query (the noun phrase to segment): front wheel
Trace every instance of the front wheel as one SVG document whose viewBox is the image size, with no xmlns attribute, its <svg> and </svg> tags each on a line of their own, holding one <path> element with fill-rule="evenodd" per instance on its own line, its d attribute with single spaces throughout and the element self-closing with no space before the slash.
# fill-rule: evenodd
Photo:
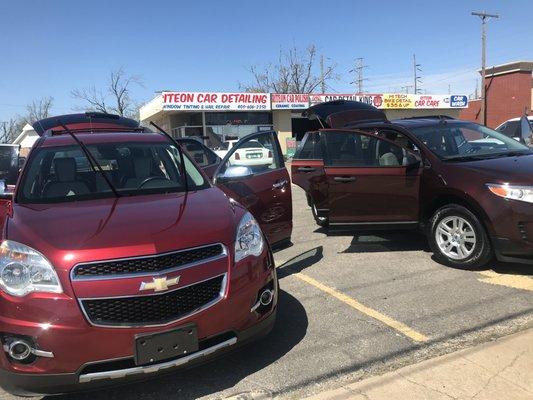
<svg viewBox="0 0 533 400">
<path fill-rule="evenodd" d="M 477 268 L 486 264 L 492 258 L 492 251 L 490 241 L 486 232 L 483 226 L 476 216 L 468 209 L 458 205 L 452 204 L 443 207 L 436 211 L 430 221 L 429 244 L 436 258 L 444 264 L 461 268 Z"/>
</svg>

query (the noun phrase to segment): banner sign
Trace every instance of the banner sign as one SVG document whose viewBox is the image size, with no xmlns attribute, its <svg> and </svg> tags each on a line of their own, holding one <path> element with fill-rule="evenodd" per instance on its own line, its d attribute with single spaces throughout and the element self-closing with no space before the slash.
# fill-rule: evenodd
<svg viewBox="0 0 533 400">
<path fill-rule="evenodd" d="M 392 93 L 370 94 L 341 94 L 337 93 L 323 94 L 281 94 L 259 93 L 232 93 L 210 92 L 162 92 L 162 110 L 198 111 L 249 111 L 292 110 L 303 110 L 313 105 L 334 100 L 342 100 L 357 101 L 374 106 L 379 109 L 435 109 L 468 108 L 468 97 L 464 95 L 432 95 Z"/>
<path fill-rule="evenodd" d="M 169 110 L 194 111 L 259 111 L 263 110 L 267 111 L 271 109 L 271 101 L 269 93 L 231 93 L 209 92 L 163 92 L 161 96 L 163 101 L 162 110 Z"/>
<path fill-rule="evenodd" d="M 283 109 L 305 109 L 309 107 L 309 94 L 271 94 L 271 106 L 272 110 Z"/>
</svg>

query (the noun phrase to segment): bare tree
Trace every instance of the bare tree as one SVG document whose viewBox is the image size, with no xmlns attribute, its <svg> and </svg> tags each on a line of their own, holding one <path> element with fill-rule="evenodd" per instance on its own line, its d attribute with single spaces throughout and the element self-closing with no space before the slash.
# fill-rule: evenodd
<svg viewBox="0 0 533 400">
<path fill-rule="evenodd" d="M 25 121 L 25 123 L 33 124 L 35 121 L 46 118 L 50 116 L 50 112 L 53 104 L 53 97 L 48 96 L 34 101 L 26 106 L 26 114 L 23 118 Z"/>
<path fill-rule="evenodd" d="M 335 65 L 326 66 L 320 71 L 316 72 L 316 46 L 310 45 L 303 51 L 293 47 L 287 51 L 281 49 L 276 63 L 271 63 L 262 69 L 256 66 L 250 66 L 249 71 L 253 76 L 253 82 L 249 84 L 240 84 L 240 88 L 249 92 L 299 93 L 312 93 L 321 83 L 337 79 L 335 72 Z"/>
<path fill-rule="evenodd" d="M 20 117 L 12 117 L 8 121 L 4 121 L 0 122 L 0 143 L 12 143 L 15 138 L 20 134 L 25 123 L 24 119 Z"/>
<path fill-rule="evenodd" d="M 121 67 L 110 73 L 105 90 L 98 89 L 94 86 L 82 89 L 74 89 L 70 94 L 76 99 L 84 101 L 86 104 L 85 110 L 92 111 L 97 111 L 105 113 L 112 113 L 124 116 L 134 117 L 138 118 L 138 108 L 137 103 L 131 98 L 131 89 L 132 85 L 144 86 L 139 76 L 127 75 L 123 67 Z"/>
</svg>

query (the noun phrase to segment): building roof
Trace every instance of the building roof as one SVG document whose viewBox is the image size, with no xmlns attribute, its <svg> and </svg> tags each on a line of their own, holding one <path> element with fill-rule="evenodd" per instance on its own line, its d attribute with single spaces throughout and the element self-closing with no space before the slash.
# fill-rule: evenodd
<svg viewBox="0 0 533 400">
<path fill-rule="evenodd" d="M 486 77 L 494 76 L 516 72 L 528 72 L 533 73 L 533 61 L 528 61 L 522 60 L 494 66 L 486 68 Z M 481 73 L 481 68 L 477 71 Z"/>
</svg>

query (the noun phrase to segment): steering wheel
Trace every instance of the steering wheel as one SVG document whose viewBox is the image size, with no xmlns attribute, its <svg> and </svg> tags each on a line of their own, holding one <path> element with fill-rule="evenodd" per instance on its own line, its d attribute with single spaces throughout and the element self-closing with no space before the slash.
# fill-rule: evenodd
<svg viewBox="0 0 533 400">
<path fill-rule="evenodd" d="M 147 183 L 154 180 L 161 180 L 171 182 L 171 180 L 167 178 L 163 177 L 149 177 L 145 179 L 137 186 L 137 189 L 140 189 Z"/>
</svg>

